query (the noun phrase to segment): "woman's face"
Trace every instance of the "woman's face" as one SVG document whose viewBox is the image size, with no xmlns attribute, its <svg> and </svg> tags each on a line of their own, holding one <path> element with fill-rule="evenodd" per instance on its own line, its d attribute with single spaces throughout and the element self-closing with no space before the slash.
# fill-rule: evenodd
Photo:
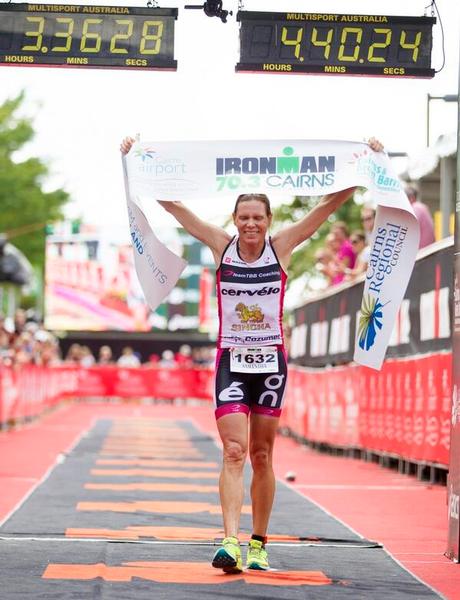
<svg viewBox="0 0 460 600">
<path fill-rule="evenodd" d="M 261 239 L 265 239 L 266 233 L 271 223 L 271 216 L 267 215 L 265 204 L 261 201 L 257 200 L 247 200 L 239 203 L 236 212 L 233 216 L 234 223 L 237 228 L 240 239 L 248 243 L 258 243 Z"/>
<path fill-rule="evenodd" d="M 365 245 L 365 241 L 360 238 L 361 237 L 356 237 L 352 236 L 350 239 L 353 249 L 356 254 L 358 254 L 364 249 Z"/>
</svg>

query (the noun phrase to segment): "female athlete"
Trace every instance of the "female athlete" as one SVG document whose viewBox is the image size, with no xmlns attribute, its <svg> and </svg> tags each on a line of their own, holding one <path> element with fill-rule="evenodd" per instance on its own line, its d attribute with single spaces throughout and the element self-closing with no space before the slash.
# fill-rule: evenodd
<svg viewBox="0 0 460 600">
<path fill-rule="evenodd" d="M 269 570 L 269 565 L 266 547 L 267 531 L 275 493 L 275 479 L 272 464 L 273 449 L 286 386 L 287 365 L 282 326 L 283 300 L 289 262 L 295 248 L 310 237 L 330 215 L 348 199 L 355 187 L 324 196 L 310 212 L 297 222 L 285 227 L 270 237 L 268 233 L 273 218 L 269 201 L 265 194 L 245 194 L 238 196 L 232 217 L 238 233 L 233 237 L 223 229 L 205 222 L 179 201 L 158 201 L 188 233 L 209 247 L 213 254 L 216 266 L 217 295 L 220 319 L 215 384 L 215 413 L 218 431 L 223 444 L 223 460 L 219 486 L 225 534 L 222 545 L 214 555 L 212 565 L 229 573 L 240 573 L 243 567 L 238 535 L 244 494 L 243 472 L 248 452 L 252 468 L 251 494 L 253 529 L 247 552 L 246 566 L 250 569 Z M 121 152 L 127 154 L 135 140 L 129 137 L 121 143 Z M 367 144 L 375 151 L 382 151 L 383 145 L 372 137 Z"/>
</svg>

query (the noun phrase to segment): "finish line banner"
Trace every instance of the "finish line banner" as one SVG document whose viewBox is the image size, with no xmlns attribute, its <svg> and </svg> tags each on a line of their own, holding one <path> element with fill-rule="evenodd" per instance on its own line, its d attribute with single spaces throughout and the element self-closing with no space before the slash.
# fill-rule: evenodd
<svg viewBox="0 0 460 600">
<path fill-rule="evenodd" d="M 265 193 L 271 197 L 285 197 L 288 202 L 293 196 L 321 196 L 356 186 L 367 188 L 371 193 L 377 209 L 369 266 L 365 284 L 354 357 L 356 362 L 377 369 L 381 368 L 392 329 L 414 265 L 419 243 L 419 225 L 408 200 L 386 154 L 373 152 L 366 143 L 316 140 L 265 140 L 261 141 L 171 142 L 137 142 L 123 159 L 125 174 L 130 230 L 134 249 L 136 267 L 147 301 L 154 310 L 170 291 L 185 266 L 184 260 L 175 255 L 156 238 L 141 208 L 142 200 L 190 201 L 207 199 L 214 203 L 230 196 L 235 198 L 242 193 Z"/>
</svg>

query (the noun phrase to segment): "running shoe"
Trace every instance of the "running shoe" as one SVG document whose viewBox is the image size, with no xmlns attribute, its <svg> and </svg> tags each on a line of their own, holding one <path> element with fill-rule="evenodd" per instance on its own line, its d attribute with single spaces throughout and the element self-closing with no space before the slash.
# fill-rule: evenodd
<svg viewBox="0 0 460 600">
<path fill-rule="evenodd" d="M 247 556 L 246 565 L 248 569 L 259 570 L 269 570 L 268 556 L 264 546 L 262 542 L 258 540 L 251 539 L 249 542 Z"/>
<path fill-rule="evenodd" d="M 221 568 L 226 573 L 237 574 L 242 572 L 242 562 L 241 551 L 238 539 L 235 537 L 226 537 L 222 543 L 222 547 L 218 549 L 213 558 L 212 562 L 212 566 L 216 568 Z"/>
</svg>

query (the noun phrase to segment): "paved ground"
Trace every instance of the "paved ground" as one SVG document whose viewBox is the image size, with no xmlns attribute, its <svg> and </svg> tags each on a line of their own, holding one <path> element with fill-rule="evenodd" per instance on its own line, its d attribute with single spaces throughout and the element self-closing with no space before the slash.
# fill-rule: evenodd
<svg viewBox="0 0 460 600">
<path fill-rule="evenodd" d="M 460 568 L 442 557 L 440 527 L 433 517 L 441 512 L 445 488 L 428 488 L 418 482 L 360 461 L 322 456 L 281 437 L 277 442 L 277 474 L 294 469 L 298 476 L 294 486 L 279 482 L 271 526 L 269 550 L 273 570 L 262 574 L 246 572 L 239 576 L 227 576 L 210 567 L 209 561 L 222 534 L 217 485 L 220 458 L 212 416 L 207 408 L 120 406 L 108 405 L 71 405 L 20 431 L 0 435 L 0 486 L 7 493 L 0 500 L 0 515 L 4 515 L 0 533 L 0 576 L 3 583 L 1 600 L 100 598 L 104 600 L 138 598 L 202 598 L 218 592 L 219 597 L 346 598 L 357 600 L 440 598 L 438 594 L 404 569 L 388 554 L 389 550 L 419 576 L 424 569 L 424 580 L 450 598 L 458 598 Z M 250 505 L 247 497 L 241 527 L 246 534 L 251 531 Z M 417 520 L 418 507 L 431 515 Z M 46 478 L 42 476 L 54 465 Z"/>
</svg>

